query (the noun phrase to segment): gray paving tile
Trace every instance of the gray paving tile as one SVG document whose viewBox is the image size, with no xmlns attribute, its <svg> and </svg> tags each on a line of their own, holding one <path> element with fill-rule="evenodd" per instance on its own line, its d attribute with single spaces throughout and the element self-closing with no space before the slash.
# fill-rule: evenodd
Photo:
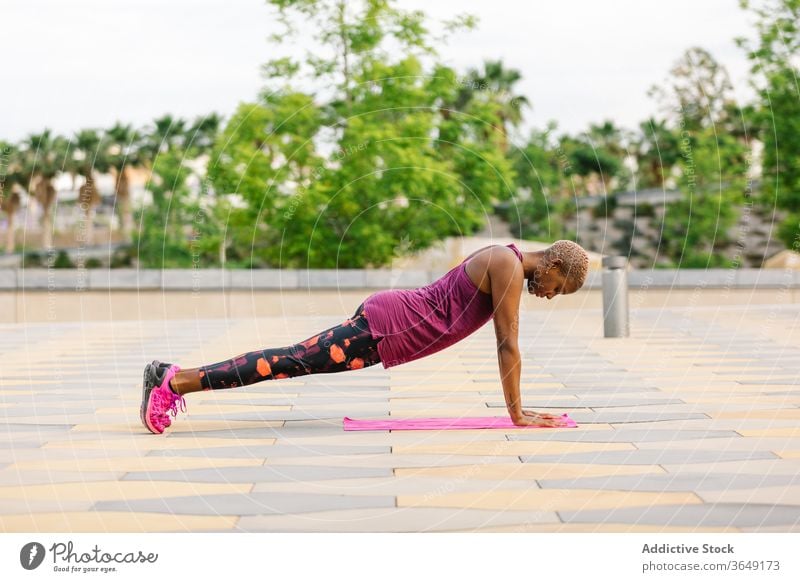
<svg viewBox="0 0 800 582">
<path fill-rule="evenodd" d="M 228 467 L 221 469 L 201 469 L 130 472 L 124 475 L 123 480 L 181 481 L 211 483 L 255 483 L 263 481 L 303 481 L 314 480 L 388 476 L 392 474 L 392 468 L 317 466 L 273 465 L 269 466 L 245 467 Z"/>
<path fill-rule="evenodd" d="M 536 408 L 569 408 L 573 409 L 584 408 L 605 408 L 637 406 L 659 406 L 677 404 L 686 404 L 683 400 L 676 398 L 631 398 L 600 397 L 596 396 L 576 399 L 558 398 L 537 398 L 536 403 Z M 494 408 L 507 408 L 504 401 L 496 400 L 487 402 L 487 407 Z"/>
<path fill-rule="evenodd" d="M 224 404 L 235 404 L 252 406 L 256 409 L 260 406 L 301 406 L 305 408 L 329 405 L 343 406 L 348 405 L 379 404 L 388 406 L 390 397 L 386 392 L 379 395 L 372 395 L 348 396 L 338 395 L 319 397 L 312 397 L 302 394 L 296 397 L 266 398 L 261 398 L 249 400 L 245 399 L 226 399 Z"/>
<path fill-rule="evenodd" d="M 332 455 L 366 455 L 387 454 L 391 453 L 391 446 L 371 446 L 363 445 L 359 446 L 311 444 L 305 445 L 277 443 L 273 445 L 257 446 L 214 447 L 201 449 L 183 449 L 175 450 L 167 449 L 150 451 L 146 456 L 163 457 L 235 458 L 257 458 L 292 457 L 326 457 Z"/>
<path fill-rule="evenodd" d="M 703 470 L 707 473 L 715 472 L 760 475 L 800 475 L 800 459 L 791 459 L 774 458 L 770 459 L 761 459 L 744 461 L 740 460 L 713 462 L 708 463 L 703 466 Z M 696 470 L 696 464 L 668 463 L 660 466 L 669 473 L 679 473 Z"/>
<path fill-rule="evenodd" d="M 34 417 L 50 415 L 65 415 L 94 414 L 97 409 L 93 406 L 77 406 L 73 408 L 65 406 L 55 407 L 38 406 L 34 408 L 24 407 L 8 408 L 2 410 L 2 416 L 7 418 L 26 417 Z"/>
<path fill-rule="evenodd" d="M 395 500 L 394 496 L 339 495 L 283 493 L 262 493 L 192 496 L 142 500 L 114 501 L 102 501 L 94 504 L 93 509 L 99 511 L 121 511 L 144 512 L 190 515 L 261 515 L 314 512 L 338 509 L 389 508 L 395 507 Z"/>
<path fill-rule="evenodd" d="M 4 423 L 4 427 L 9 434 L 20 433 L 47 433 L 47 435 L 68 433 L 73 427 L 73 424 L 34 424 L 34 425 L 23 423 Z"/>
<path fill-rule="evenodd" d="M 777 458 L 776 454 L 765 451 L 724 451 L 702 450 L 687 451 L 679 450 L 637 450 L 627 451 L 606 451 L 557 455 L 520 456 L 521 462 L 538 463 L 548 463 L 552 462 L 565 463 L 640 465 L 691 463 L 707 463 L 732 460 L 770 459 Z"/>
<path fill-rule="evenodd" d="M 396 454 L 372 455 L 368 456 L 358 455 L 335 457 L 331 456 L 323 457 L 279 457 L 272 459 L 267 459 L 265 463 L 270 466 L 302 465 L 309 466 L 317 466 L 324 465 L 340 467 L 360 467 L 367 464 L 371 467 L 398 468 L 414 468 L 456 466 L 471 466 L 495 463 L 501 464 L 516 461 L 515 457 L 510 460 L 505 456 L 499 455 L 469 455 L 437 454 Z"/>
<path fill-rule="evenodd" d="M 642 411 L 616 411 L 612 409 L 589 412 L 578 410 L 570 413 L 570 417 L 574 419 L 578 424 L 585 423 L 627 423 L 654 422 L 695 419 L 708 419 L 707 415 L 701 413 L 681 412 L 650 412 L 646 410 Z"/>
<path fill-rule="evenodd" d="M 253 488 L 253 492 L 276 492 L 280 491 L 301 493 L 319 493 L 357 495 L 422 495 L 432 497 L 446 494 L 472 492 L 485 492 L 501 490 L 514 490 L 538 488 L 536 480 L 523 480 L 519 479 L 498 481 L 481 479 L 433 478 L 416 477 L 405 477 L 365 478 L 295 483 L 275 482 L 264 482 L 256 484 Z M 467 473 L 470 468 L 464 468 Z"/>
<path fill-rule="evenodd" d="M 693 473 L 688 471 L 675 474 L 650 474 L 630 476 L 613 476 L 570 479 L 540 480 L 540 486 L 544 489 L 587 489 L 633 491 L 697 491 L 727 489 L 756 489 L 762 487 L 799 485 L 800 475 L 753 475 L 734 473 L 705 473 L 696 469 Z"/>
<path fill-rule="evenodd" d="M 626 508 L 606 510 L 562 511 L 557 513 L 565 523 L 614 523 L 648 525 L 698 527 L 720 527 L 729 526 L 738 527 L 787 526 L 796 527 L 800 522 L 800 507 L 794 506 L 763 504 L 718 503 L 714 504 L 661 505 L 637 508 Z"/>
<path fill-rule="evenodd" d="M 544 441 L 595 442 L 660 443 L 686 440 L 727 439 L 745 439 L 735 431 L 725 430 L 714 431 L 710 430 L 686 430 L 682 431 L 668 430 L 628 428 L 624 427 L 616 430 L 568 431 L 546 432 L 524 434 L 516 433 L 508 435 L 508 439 L 521 441 L 528 440 Z"/>
<path fill-rule="evenodd" d="M 221 418 L 231 421 L 246 421 L 303 420 L 336 419 L 341 420 L 345 414 L 342 411 L 318 409 L 314 411 L 299 410 L 251 412 L 216 414 L 201 414 L 193 413 L 192 418 L 198 420 L 218 420 Z M 386 407 L 380 408 L 371 408 L 363 410 L 359 410 L 358 414 L 362 416 L 385 416 L 389 414 L 390 409 L 388 405 Z"/>
<path fill-rule="evenodd" d="M 403 507 L 399 508 L 317 512 L 292 515 L 250 517 L 245 515 L 237 522 L 237 527 L 249 532 L 422 532 L 459 530 L 495 526 L 512 526 L 539 523 L 560 523 L 554 512 L 538 511 L 505 511 L 499 512 L 491 510 L 426 508 Z"/>
</svg>

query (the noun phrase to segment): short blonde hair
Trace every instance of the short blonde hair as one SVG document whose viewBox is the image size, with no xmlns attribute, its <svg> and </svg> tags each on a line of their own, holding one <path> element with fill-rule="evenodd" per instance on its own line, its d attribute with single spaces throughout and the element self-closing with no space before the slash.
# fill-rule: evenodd
<svg viewBox="0 0 800 582">
<path fill-rule="evenodd" d="M 562 263 L 560 267 L 560 270 L 567 280 L 572 280 L 577 285 L 576 290 L 582 287 L 586 279 L 588 271 L 589 259 L 587 253 L 580 245 L 568 240 L 557 240 L 551 246 L 544 250 L 544 257 L 548 263 L 556 258 L 561 259 Z"/>
</svg>

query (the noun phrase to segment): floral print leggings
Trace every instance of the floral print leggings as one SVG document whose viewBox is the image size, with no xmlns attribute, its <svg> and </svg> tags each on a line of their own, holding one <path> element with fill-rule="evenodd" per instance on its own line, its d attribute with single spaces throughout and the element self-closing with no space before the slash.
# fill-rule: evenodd
<svg viewBox="0 0 800 582">
<path fill-rule="evenodd" d="M 285 378 L 317 373 L 329 373 L 364 368 L 381 362 L 377 350 L 377 343 L 383 338 L 372 339 L 362 302 L 351 317 L 342 323 L 316 334 L 305 340 L 290 346 L 271 348 L 249 352 L 228 360 L 199 368 L 200 379 L 203 390 L 234 388 L 267 380 Z"/>
</svg>

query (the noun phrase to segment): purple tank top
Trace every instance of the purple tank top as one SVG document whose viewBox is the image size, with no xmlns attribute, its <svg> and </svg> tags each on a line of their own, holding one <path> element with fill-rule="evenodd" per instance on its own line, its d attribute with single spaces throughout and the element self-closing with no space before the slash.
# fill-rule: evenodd
<svg viewBox="0 0 800 582">
<path fill-rule="evenodd" d="M 395 289 L 380 291 L 369 296 L 364 302 L 364 309 L 373 339 L 383 338 L 377 343 L 377 350 L 385 369 L 433 354 L 465 338 L 481 327 L 493 317 L 492 295 L 479 290 L 466 274 L 466 259 L 430 285 L 413 289 Z M 511 242 L 505 246 L 512 249 L 522 262 L 522 252 Z"/>
</svg>

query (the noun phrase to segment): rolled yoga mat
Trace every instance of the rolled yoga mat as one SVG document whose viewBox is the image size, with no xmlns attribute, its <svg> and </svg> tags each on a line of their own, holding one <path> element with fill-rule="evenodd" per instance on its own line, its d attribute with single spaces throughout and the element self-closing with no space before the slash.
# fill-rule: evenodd
<svg viewBox="0 0 800 582">
<path fill-rule="evenodd" d="M 508 428 L 522 429 L 533 428 L 574 428 L 579 425 L 565 413 L 560 416 L 566 421 L 566 425 L 555 427 L 520 426 L 514 424 L 510 417 L 506 416 L 500 417 L 451 417 L 429 418 L 383 419 L 366 419 L 362 420 L 343 417 L 344 431 L 387 430 L 434 430 Z"/>
</svg>

